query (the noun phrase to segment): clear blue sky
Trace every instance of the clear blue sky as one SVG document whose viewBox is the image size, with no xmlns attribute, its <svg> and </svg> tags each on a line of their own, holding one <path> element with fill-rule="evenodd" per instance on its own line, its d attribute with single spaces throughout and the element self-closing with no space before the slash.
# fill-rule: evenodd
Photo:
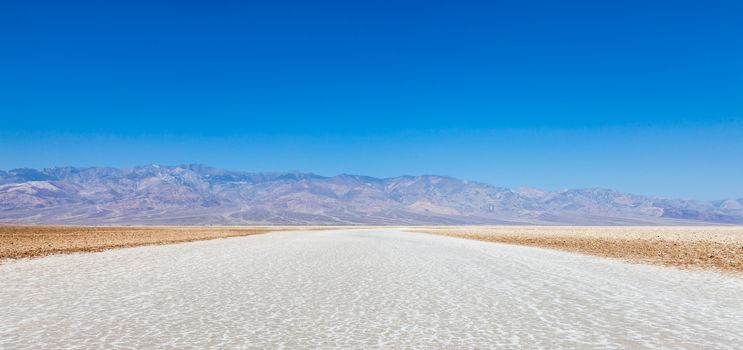
<svg viewBox="0 0 743 350">
<path fill-rule="evenodd" d="M 243 171 L 298 170 L 322 174 L 353 173 L 384 177 L 405 174 L 442 174 L 504 186 L 531 186 L 550 190 L 598 186 L 636 193 L 704 199 L 743 197 L 743 1 L 331 1 L 169 1 L 5 1 L 0 2 L 0 169 L 57 166 L 127 166 L 151 163 L 201 163 Z"/>
</svg>

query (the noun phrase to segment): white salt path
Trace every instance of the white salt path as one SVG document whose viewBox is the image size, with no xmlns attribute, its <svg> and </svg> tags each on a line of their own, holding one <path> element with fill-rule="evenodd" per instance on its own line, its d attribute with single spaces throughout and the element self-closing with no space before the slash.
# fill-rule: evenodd
<svg viewBox="0 0 743 350">
<path fill-rule="evenodd" d="M 0 348 L 7 349 L 224 348 L 547 348 L 599 348 L 740 349 L 743 344 L 743 278 L 706 271 L 683 271 L 534 248 L 505 245 L 390 230 L 287 232 L 181 244 L 121 249 L 99 253 L 56 256 L 0 264 Z"/>
</svg>

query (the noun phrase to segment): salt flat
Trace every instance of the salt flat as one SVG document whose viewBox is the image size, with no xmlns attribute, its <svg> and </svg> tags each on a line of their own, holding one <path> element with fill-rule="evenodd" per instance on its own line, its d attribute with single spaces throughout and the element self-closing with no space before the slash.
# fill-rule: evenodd
<svg viewBox="0 0 743 350">
<path fill-rule="evenodd" d="M 537 248 L 499 244 L 387 229 L 287 232 L 170 245 L 129 248 L 89 254 L 60 255 L 0 264 L 0 348 L 154 348 L 158 347 L 291 348 L 482 348 L 499 346 L 506 348 L 703 348 L 734 349 L 743 344 L 743 278 L 737 275 L 649 266 Z"/>
</svg>

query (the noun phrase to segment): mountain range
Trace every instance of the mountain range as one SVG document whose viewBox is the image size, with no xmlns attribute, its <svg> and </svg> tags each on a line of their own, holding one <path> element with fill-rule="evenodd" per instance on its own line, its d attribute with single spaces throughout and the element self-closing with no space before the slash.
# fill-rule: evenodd
<svg viewBox="0 0 743 350">
<path fill-rule="evenodd" d="M 123 225 L 133 224 L 184 225 L 298 224 L 339 225 L 501 224 L 614 225 L 697 224 L 743 224 L 743 198 L 714 201 L 674 199 L 628 194 L 600 188 L 574 189 L 551 192 L 528 188 L 506 188 L 444 176 L 429 175 L 380 178 L 345 174 L 329 177 L 299 172 L 277 173 L 255 173 L 227 170 L 194 164 L 175 166 L 148 165 L 123 169 L 103 167 L 61 167 L 0 171 L 0 223 Z"/>
</svg>

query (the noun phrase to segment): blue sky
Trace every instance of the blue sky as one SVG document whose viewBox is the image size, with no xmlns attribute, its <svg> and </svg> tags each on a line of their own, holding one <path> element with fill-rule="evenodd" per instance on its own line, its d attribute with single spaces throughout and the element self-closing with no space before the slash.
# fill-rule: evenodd
<svg viewBox="0 0 743 350">
<path fill-rule="evenodd" d="M 0 3 L 0 169 L 27 167 L 203 163 L 220 167 L 250 171 L 297 170 L 322 174 L 355 173 L 383 177 L 405 174 L 442 174 L 504 186 L 555 189 L 599 186 L 635 193 L 705 199 L 743 196 L 743 1 L 601 1 L 435 2 L 377 1 L 161 2 L 155 1 L 57 2 L 11 0 Z"/>
</svg>

